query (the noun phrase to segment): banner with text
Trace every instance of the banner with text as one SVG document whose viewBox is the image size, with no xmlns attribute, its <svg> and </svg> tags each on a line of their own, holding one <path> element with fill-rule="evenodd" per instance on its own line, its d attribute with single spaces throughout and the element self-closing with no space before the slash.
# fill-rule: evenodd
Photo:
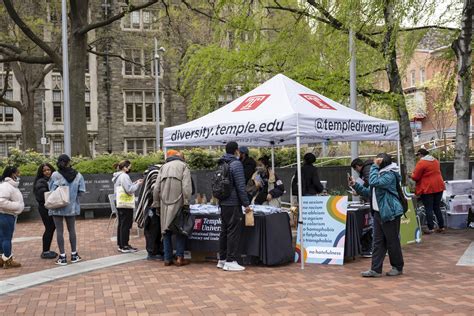
<svg viewBox="0 0 474 316">
<path fill-rule="evenodd" d="M 303 256 L 306 263 L 331 264 L 342 265 L 344 260 L 344 252 L 346 225 L 347 207 L 347 196 L 309 196 L 303 197 L 302 204 L 303 230 L 303 240 L 304 252 Z M 295 261 L 300 263 L 301 257 L 301 242 L 300 230 L 298 229 L 297 243 L 296 248 Z"/>
</svg>

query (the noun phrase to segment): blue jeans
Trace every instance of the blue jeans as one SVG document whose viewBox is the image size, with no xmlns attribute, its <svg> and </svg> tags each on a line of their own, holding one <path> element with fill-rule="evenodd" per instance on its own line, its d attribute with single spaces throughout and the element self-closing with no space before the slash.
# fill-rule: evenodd
<svg viewBox="0 0 474 316">
<path fill-rule="evenodd" d="M 6 257 L 10 257 L 12 253 L 12 240 L 15 224 L 16 219 L 14 215 L 4 214 L 0 213 L 0 252 L 3 253 Z"/>
<path fill-rule="evenodd" d="M 164 260 L 167 261 L 171 261 L 173 256 L 172 236 L 172 232 L 168 231 L 164 235 L 163 239 L 164 255 Z M 176 254 L 179 258 L 184 256 L 184 250 L 185 246 L 186 236 L 179 234 L 175 234 L 176 248 Z"/>
</svg>

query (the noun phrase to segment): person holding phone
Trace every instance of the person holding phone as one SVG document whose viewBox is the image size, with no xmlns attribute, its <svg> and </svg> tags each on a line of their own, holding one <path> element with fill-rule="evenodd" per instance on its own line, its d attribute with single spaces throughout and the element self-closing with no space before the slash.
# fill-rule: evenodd
<svg viewBox="0 0 474 316">
<path fill-rule="evenodd" d="M 121 208 L 117 208 L 118 221 L 117 234 L 117 241 L 118 251 L 124 253 L 135 252 L 139 250 L 129 244 L 130 232 L 133 222 L 133 209 Z M 144 180 L 142 179 L 132 182 L 129 174 L 132 169 L 132 163 L 128 160 L 124 160 L 114 164 L 114 168 L 119 170 L 113 174 L 112 180 L 114 183 L 114 192 L 116 195 L 118 187 L 122 186 L 125 192 L 130 195 L 134 195 Z"/>
<path fill-rule="evenodd" d="M 360 274 L 364 277 L 378 277 L 382 276 L 382 271 L 383 263 L 387 250 L 392 268 L 386 275 L 389 276 L 398 276 L 403 274 L 404 263 L 399 236 L 401 216 L 403 215 L 403 207 L 398 197 L 397 184 L 401 179 L 398 165 L 392 161 L 391 156 L 385 153 L 378 154 L 371 167 L 369 179 L 369 187 L 356 183 L 352 177 L 349 180 L 349 186 L 353 188 L 358 194 L 369 198 L 374 219 L 374 247 L 372 259 L 371 269 Z"/>
</svg>

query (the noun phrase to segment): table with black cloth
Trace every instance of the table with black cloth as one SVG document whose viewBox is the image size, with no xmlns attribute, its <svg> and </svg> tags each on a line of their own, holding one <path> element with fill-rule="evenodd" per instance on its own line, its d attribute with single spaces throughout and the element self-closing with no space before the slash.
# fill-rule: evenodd
<svg viewBox="0 0 474 316">
<path fill-rule="evenodd" d="M 292 234 L 289 215 L 285 212 L 270 214 L 266 215 L 254 214 L 255 226 L 251 227 L 243 227 L 240 245 L 240 254 L 257 259 L 251 262 L 257 262 L 269 266 L 278 265 L 288 263 L 294 261 L 294 250 L 292 244 Z M 210 252 L 215 253 L 219 252 L 220 215 L 214 214 L 193 214 L 195 218 L 195 226 L 192 235 L 188 238 L 186 246 L 187 250 L 199 252 Z"/>
<path fill-rule="evenodd" d="M 370 206 L 366 205 L 356 206 L 352 206 L 348 206 L 346 221 L 346 234 L 344 252 L 344 256 L 347 258 L 354 258 L 360 255 L 362 251 L 361 237 L 366 221 L 365 215 L 370 213 Z"/>
</svg>

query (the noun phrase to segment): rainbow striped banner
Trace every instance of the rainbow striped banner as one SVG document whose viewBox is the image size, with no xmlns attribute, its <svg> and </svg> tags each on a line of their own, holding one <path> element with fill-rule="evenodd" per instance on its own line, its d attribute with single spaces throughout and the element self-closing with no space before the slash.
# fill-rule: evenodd
<svg viewBox="0 0 474 316">
<path fill-rule="evenodd" d="M 304 255 L 301 254 L 300 235 L 299 228 L 297 239 L 295 259 L 296 262 L 300 262 L 302 256 L 306 263 L 329 264 L 342 265 L 344 261 L 344 252 L 346 225 L 347 209 L 347 196 L 309 196 L 303 197 L 302 204 L 303 227 Z"/>
</svg>

